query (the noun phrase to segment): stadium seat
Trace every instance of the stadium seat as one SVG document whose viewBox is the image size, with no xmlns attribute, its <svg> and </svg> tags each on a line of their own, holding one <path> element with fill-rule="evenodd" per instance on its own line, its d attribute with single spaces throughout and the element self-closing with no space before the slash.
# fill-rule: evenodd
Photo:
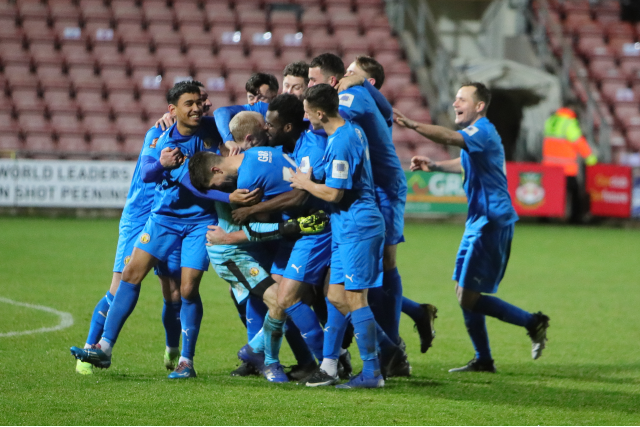
<svg viewBox="0 0 640 427">
<path fill-rule="evenodd" d="M 62 135 L 67 135 L 84 136 L 85 132 L 82 122 L 78 118 L 76 113 L 55 112 L 51 114 L 51 119 L 50 119 L 55 135 L 59 136 Z"/>
<path fill-rule="evenodd" d="M 81 91 L 76 94 L 76 99 L 80 112 L 85 116 L 89 114 L 100 114 L 108 117 L 110 113 L 111 109 L 109 105 L 103 97 L 101 92 L 87 91 Z"/>
<path fill-rule="evenodd" d="M 120 115 L 116 117 L 115 127 L 120 135 L 131 135 L 140 137 L 140 141 L 144 141 L 144 136 L 148 130 L 148 126 L 146 124 L 141 118 L 140 116 L 136 117 L 131 115 Z M 158 114 L 162 114 L 162 110 L 158 110 Z"/>
<path fill-rule="evenodd" d="M 622 74 L 626 76 L 630 81 L 640 81 L 640 76 L 638 73 L 640 70 L 640 57 L 625 57 L 620 59 L 620 70 Z"/>
<path fill-rule="evenodd" d="M 237 22 L 243 30 L 246 26 L 259 27 L 263 29 L 264 32 L 267 28 L 267 14 L 262 10 L 252 9 L 245 10 L 237 10 Z"/>
<path fill-rule="evenodd" d="M 630 149 L 635 150 L 640 150 L 640 128 L 632 128 L 626 132 L 626 137 L 627 145 Z"/>
<path fill-rule="evenodd" d="M 575 34 L 578 28 L 585 25 L 592 23 L 590 12 L 588 10 L 584 11 L 576 11 L 566 17 L 566 19 L 562 22 L 563 30 L 564 34 Z"/>
<path fill-rule="evenodd" d="M 34 2 L 25 1 L 17 2 L 18 14 L 22 20 L 36 19 L 46 21 L 49 16 L 49 9 L 45 3 L 33 1 Z"/>
<path fill-rule="evenodd" d="M 9 132 L 5 131 L 2 138 L 0 138 L 0 151 L 8 151 L 10 152 L 22 150 L 25 148 L 23 141 L 17 132 Z"/>
<path fill-rule="evenodd" d="M 28 151 L 33 153 L 33 157 L 40 158 L 44 158 L 53 157 L 54 152 L 57 148 L 51 135 L 41 134 L 34 135 L 26 134 L 24 141 L 24 149 Z"/>
<path fill-rule="evenodd" d="M 189 81 L 193 80 L 193 76 L 191 74 L 188 69 L 183 68 L 181 69 L 174 69 L 166 70 L 163 74 L 163 82 L 165 85 L 165 87 L 170 87 L 179 82 L 184 81 Z"/>
<path fill-rule="evenodd" d="M 143 145 L 144 139 L 134 135 L 124 135 L 122 147 L 121 149 L 118 145 L 118 149 L 124 150 L 124 153 L 137 157 L 141 151 Z"/>
<path fill-rule="evenodd" d="M 61 155 L 65 157 L 86 156 L 91 150 L 90 146 L 83 135 L 69 134 L 60 134 L 57 138 L 57 149 Z"/>
<path fill-rule="evenodd" d="M 205 2 L 205 12 L 206 18 L 211 25 L 215 27 L 215 26 L 222 25 L 224 26 L 229 25 L 235 28 L 236 22 L 236 17 L 234 12 L 229 8 L 228 3 L 224 2 Z"/>
<path fill-rule="evenodd" d="M 42 113 L 33 111 L 23 110 L 24 111 L 19 111 L 18 122 L 21 129 L 27 135 L 52 135 L 52 130 L 51 123 L 46 119 Z"/>
<path fill-rule="evenodd" d="M 91 140 L 89 144 L 91 152 L 99 156 L 119 155 L 124 152 L 127 153 L 125 146 L 119 142 L 116 134 L 111 135 L 100 135 L 92 136 Z M 139 146 L 138 149 L 138 154 L 143 146 L 139 139 L 131 137 L 132 142 L 137 140 Z"/>
<path fill-rule="evenodd" d="M 610 105 L 626 102 L 631 102 L 629 103 L 637 102 L 633 92 L 629 87 L 628 89 L 626 82 L 622 82 L 618 80 L 610 81 L 606 80 L 602 82 L 601 89 L 601 93 L 604 100 Z"/>
<path fill-rule="evenodd" d="M 285 27 L 298 28 L 298 21 L 297 12 L 294 10 L 273 10 L 269 15 L 269 25 L 272 30 L 278 28 Z"/>
<path fill-rule="evenodd" d="M 226 70 L 233 70 L 233 72 L 239 71 L 250 72 L 253 70 L 253 65 L 247 61 L 247 59 L 244 54 L 244 51 L 236 46 L 221 46 L 218 52 L 217 57 Z"/>
<path fill-rule="evenodd" d="M 203 28 L 207 22 L 205 10 L 199 8 L 197 2 L 181 2 L 177 5 L 174 5 L 174 9 L 175 19 L 181 29 L 184 28 Z"/>
<path fill-rule="evenodd" d="M 144 112 L 150 117 L 155 117 L 156 114 L 162 115 L 167 111 L 168 107 L 166 99 L 166 93 L 158 91 L 141 91 L 140 98 L 140 104 Z"/>
<path fill-rule="evenodd" d="M 114 121 L 110 120 L 108 114 L 98 113 L 88 113 L 84 115 L 82 124 L 84 129 L 87 133 L 93 137 L 100 135 L 115 135 L 117 132 Z"/>
<path fill-rule="evenodd" d="M 89 22 L 99 20 L 110 21 L 112 16 L 112 12 L 110 8 L 106 5 L 104 1 L 100 0 L 80 0 L 79 4 L 82 18 L 85 22 Z"/>
<path fill-rule="evenodd" d="M 227 99 L 230 91 L 230 88 L 225 79 L 220 72 L 212 71 L 209 69 L 202 69 L 196 71 L 195 79 L 203 83 L 209 94 L 209 98 L 212 99 L 215 97 Z"/>
<path fill-rule="evenodd" d="M 111 3 L 111 8 L 113 15 L 114 20 L 119 24 L 126 22 L 138 23 L 142 23 L 144 19 L 142 9 L 136 6 L 135 2 L 126 0 L 113 0 Z"/>
<path fill-rule="evenodd" d="M 326 31 L 329 25 L 329 16 L 318 7 L 316 6 L 314 7 L 305 8 L 300 21 L 301 30 L 304 32 L 311 30 L 323 29 Z"/>
<path fill-rule="evenodd" d="M 175 19 L 173 9 L 167 7 L 167 3 L 164 1 L 144 1 L 142 4 L 142 10 L 144 14 L 145 21 L 148 23 L 173 23 Z"/>
<path fill-rule="evenodd" d="M 293 62 L 303 61 L 308 62 L 309 58 L 307 55 L 307 49 L 304 47 L 300 48 L 296 47 L 295 49 L 290 48 L 286 48 L 282 51 L 280 55 L 280 59 L 281 63 L 286 65 Z"/>
<path fill-rule="evenodd" d="M 38 97 L 35 88 L 16 88 L 12 90 L 12 101 L 18 113 L 27 112 L 38 112 L 41 116 L 45 109 L 44 99 Z"/>
<path fill-rule="evenodd" d="M 65 88 L 50 88 L 44 91 L 44 100 L 48 111 L 52 113 L 68 113 L 77 114 L 78 107 L 74 99 L 70 97 L 70 87 Z"/>
<path fill-rule="evenodd" d="M 628 22 L 623 21 L 619 21 L 614 25 L 610 25 L 605 28 L 605 33 L 609 39 L 614 38 L 624 37 L 630 39 L 634 39 L 635 35 L 635 30 L 633 25 Z"/>
<path fill-rule="evenodd" d="M 151 35 L 143 29 L 139 22 L 123 22 L 118 24 L 115 30 L 115 33 L 118 39 L 121 40 L 124 45 L 149 45 L 151 41 Z"/>
</svg>

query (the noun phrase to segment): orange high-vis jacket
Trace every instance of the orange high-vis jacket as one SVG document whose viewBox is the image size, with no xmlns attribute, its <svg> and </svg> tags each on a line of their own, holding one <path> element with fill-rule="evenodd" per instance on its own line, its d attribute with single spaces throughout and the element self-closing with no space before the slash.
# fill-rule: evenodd
<svg viewBox="0 0 640 427">
<path fill-rule="evenodd" d="M 586 159 L 587 166 L 595 164 L 597 160 L 586 140 L 582 134 L 576 116 L 575 112 L 567 108 L 559 108 L 545 123 L 545 135 L 543 143 L 543 157 L 542 164 L 549 165 L 562 166 L 564 169 L 565 176 L 577 176 L 578 172 L 578 155 Z"/>
</svg>

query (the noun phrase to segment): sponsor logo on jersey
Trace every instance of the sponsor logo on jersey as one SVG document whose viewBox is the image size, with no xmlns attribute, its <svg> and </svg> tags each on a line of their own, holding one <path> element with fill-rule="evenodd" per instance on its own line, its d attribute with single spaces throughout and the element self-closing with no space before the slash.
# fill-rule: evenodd
<svg viewBox="0 0 640 427">
<path fill-rule="evenodd" d="M 254 277 L 258 275 L 259 273 L 259 269 L 255 267 L 252 267 L 249 272 L 252 277 Z"/>
<path fill-rule="evenodd" d="M 341 94 L 339 98 L 339 105 L 342 105 L 350 108 L 354 99 L 354 95 L 352 94 Z"/>
<path fill-rule="evenodd" d="M 272 161 L 272 153 L 269 151 L 258 151 L 258 161 L 262 162 L 266 162 L 271 163 Z"/>
<path fill-rule="evenodd" d="M 332 164 L 332 177 L 338 179 L 348 179 L 348 175 L 349 165 L 347 161 L 339 160 L 334 160 Z"/>
<path fill-rule="evenodd" d="M 155 149 L 159 138 L 155 138 L 150 145 L 151 150 L 152 149 Z"/>
<path fill-rule="evenodd" d="M 545 199 L 545 190 L 541 183 L 543 174 L 534 172 L 521 172 L 519 175 L 519 184 L 516 190 L 516 203 L 526 209 L 534 209 L 542 205 Z"/>
<path fill-rule="evenodd" d="M 477 133 L 479 129 L 477 127 L 473 126 L 468 126 L 468 127 L 462 130 L 462 131 L 466 133 L 467 135 L 472 136 L 476 133 Z"/>
<path fill-rule="evenodd" d="M 150 240 L 150 235 L 147 233 L 145 233 L 140 236 L 140 242 L 144 244 L 148 243 Z"/>
</svg>

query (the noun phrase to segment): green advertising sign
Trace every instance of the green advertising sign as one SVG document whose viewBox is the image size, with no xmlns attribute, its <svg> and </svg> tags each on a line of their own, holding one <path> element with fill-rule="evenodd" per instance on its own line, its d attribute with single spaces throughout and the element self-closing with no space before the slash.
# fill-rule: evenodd
<svg viewBox="0 0 640 427">
<path fill-rule="evenodd" d="M 449 173 L 435 172 L 415 172 L 405 171 L 408 185 L 407 202 L 405 212 L 407 214 L 415 216 L 422 214 L 466 214 L 467 210 L 467 200 L 462 185 L 462 175 Z"/>
</svg>

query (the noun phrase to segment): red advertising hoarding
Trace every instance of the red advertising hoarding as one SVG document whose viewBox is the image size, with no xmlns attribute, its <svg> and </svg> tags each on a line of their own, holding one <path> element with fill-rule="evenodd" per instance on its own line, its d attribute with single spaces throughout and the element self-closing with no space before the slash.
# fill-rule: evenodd
<svg viewBox="0 0 640 427">
<path fill-rule="evenodd" d="M 508 187 L 514 208 L 519 216 L 561 217 L 565 216 L 566 181 L 562 167 L 552 166 L 546 166 L 536 163 L 525 163 L 507 162 L 507 171 Z"/>
<path fill-rule="evenodd" d="M 632 169 L 629 167 L 605 164 L 599 164 L 587 168 L 586 173 L 586 189 L 590 196 L 590 209 L 592 214 L 598 216 L 616 217 L 629 218 L 631 210 L 632 176 Z"/>
</svg>

